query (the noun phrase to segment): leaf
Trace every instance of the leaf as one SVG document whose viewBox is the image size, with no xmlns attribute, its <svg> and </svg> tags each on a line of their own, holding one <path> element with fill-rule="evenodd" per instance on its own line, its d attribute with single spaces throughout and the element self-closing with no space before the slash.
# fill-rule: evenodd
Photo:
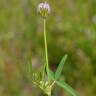
<svg viewBox="0 0 96 96">
<path fill-rule="evenodd" d="M 30 79 L 32 80 L 33 72 L 32 62 L 29 62 L 28 67 L 28 71 Z"/>
<path fill-rule="evenodd" d="M 38 70 L 35 74 L 37 75 L 35 77 L 36 81 L 38 81 L 38 82 L 42 80 L 42 74 L 40 70 Z"/>
<path fill-rule="evenodd" d="M 56 84 L 63 88 L 64 89 L 70 94 L 73 96 L 77 96 L 77 95 L 74 89 L 66 83 L 64 81 L 60 80 L 61 81 L 56 81 Z"/>
<path fill-rule="evenodd" d="M 60 78 L 62 70 L 63 70 L 63 67 L 67 58 L 67 55 L 66 55 L 62 58 L 61 62 L 60 62 L 58 67 L 55 73 L 55 78 L 56 80 Z"/>
<path fill-rule="evenodd" d="M 42 81 L 44 78 L 45 70 L 46 64 L 43 64 L 41 71 L 42 69 Z"/>
<path fill-rule="evenodd" d="M 49 75 L 49 80 L 54 80 L 54 76 L 55 77 L 53 72 L 49 69 L 48 71 Z"/>
</svg>

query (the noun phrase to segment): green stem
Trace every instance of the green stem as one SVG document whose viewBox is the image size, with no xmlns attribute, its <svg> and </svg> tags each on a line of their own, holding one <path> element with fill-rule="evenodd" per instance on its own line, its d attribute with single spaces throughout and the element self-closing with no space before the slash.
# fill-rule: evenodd
<svg viewBox="0 0 96 96">
<path fill-rule="evenodd" d="M 50 94 L 47 94 L 48 96 L 51 96 L 51 92 L 50 92 Z M 51 90 L 50 90 L 51 91 Z"/>
<path fill-rule="evenodd" d="M 52 96 L 50 94 L 47 96 Z"/>
<path fill-rule="evenodd" d="M 49 77 L 48 68 L 48 55 L 47 48 L 47 44 L 46 31 L 46 19 L 44 19 L 44 38 L 45 48 L 45 52 L 46 64 L 46 68 L 48 79 L 49 81 Z"/>
</svg>

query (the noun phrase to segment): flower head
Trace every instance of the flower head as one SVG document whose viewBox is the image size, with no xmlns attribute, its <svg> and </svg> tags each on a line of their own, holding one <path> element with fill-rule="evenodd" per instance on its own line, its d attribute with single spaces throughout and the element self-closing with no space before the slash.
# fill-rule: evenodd
<svg viewBox="0 0 96 96">
<path fill-rule="evenodd" d="M 46 18 L 50 12 L 50 5 L 46 2 L 42 3 L 40 3 L 37 8 L 37 12 L 44 18 Z"/>
</svg>

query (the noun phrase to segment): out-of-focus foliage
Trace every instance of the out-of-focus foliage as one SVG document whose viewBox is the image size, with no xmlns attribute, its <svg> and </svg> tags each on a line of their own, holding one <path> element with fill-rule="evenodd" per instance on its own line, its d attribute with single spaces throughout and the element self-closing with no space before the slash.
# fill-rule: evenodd
<svg viewBox="0 0 96 96">
<path fill-rule="evenodd" d="M 74 87 L 79 94 L 79 96 L 96 96 L 96 41 L 96 0 L 59 0 L 61 1 L 55 0 L 49 0 L 49 2 L 51 6 L 51 13 L 49 17 L 47 19 L 47 34 L 48 44 L 49 60 L 50 66 L 55 72 L 55 70 L 63 55 L 66 53 L 68 54 L 68 59 L 63 71 L 62 78 L 64 79 L 70 84 Z M 37 5 L 43 0 L 0 0 L 0 96 L 39 96 L 40 91 L 33 87 L 32 86 L 28 79 L 27 68 L 28 61 L 29 61 L 32 55 L 32 59 L 34 66 L 34 68 L 38 70 L 38 69 L 44 61 L 45 56 L 44 55 L 43 29 L 43 25 L 42 20 L 38 15 L 36 12 L 36 9 Z M 69 96 L 58 87 L 54 88 L 54 93 L 58 92 L 59 96 Z"/>
</svg>

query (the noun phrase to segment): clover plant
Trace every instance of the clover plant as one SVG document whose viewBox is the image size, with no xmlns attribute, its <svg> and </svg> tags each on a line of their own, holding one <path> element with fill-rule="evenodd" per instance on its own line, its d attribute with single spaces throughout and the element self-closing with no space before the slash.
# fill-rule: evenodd
<svg viewBox="0 0 96 96">
<path fill-rule="evenodd" d="M 49 96 L 51 96 L 51 92 L 54 85 L 55 84 L 56 84 L 61 87 L 66 91 L 68 92 L 70 96 L 77 96 L 77 95 L 73 88 L 69 85 L 63 80 L 59 77 L 61 77 L 61 72 L 62 74 L 63 67 L 68 56 L 66 55 L 68 54 L 64 55 L 64 56 L 61 60 L 57 69 L 55 73 L 51 71 L 51 69 L 49 67 L 48 58 L 47 45 L 46 30 L 46 19 L 50 13 L 51 11 L 50 5 L 46 2 L 42 2 L 44 3 L 40 3 L 37 8 L 37 11 L 41 16 L 43 20 L 44 28 L 44 37 L 45 53 L 45 60 L 46 58 L 45 62 L 46 61 L 44 65 L 43 63 L 42 69 L 38 71 L 34 72 L 33 71 L 32 63 L 29 63 L 29 70 L 28 68 L 30 76 L 30 80 L 31 80 L 33 84 L 40 88 L 43 92 Z M 47 76 L 47 79 L 45 79 L 45 76 Z"/>
</svg>

